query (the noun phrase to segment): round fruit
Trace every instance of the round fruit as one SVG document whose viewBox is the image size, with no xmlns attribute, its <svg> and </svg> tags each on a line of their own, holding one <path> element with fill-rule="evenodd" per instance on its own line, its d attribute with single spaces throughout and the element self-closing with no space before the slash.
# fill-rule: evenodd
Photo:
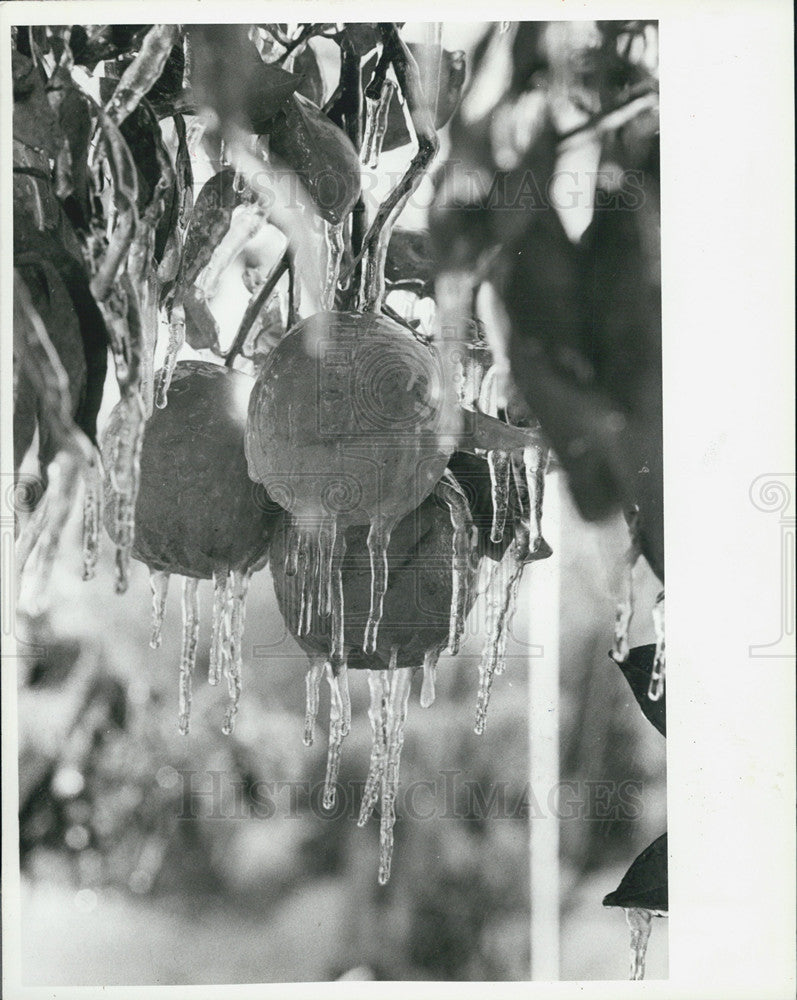
<svg viewBox="0 0 797 1000">
<path fill-rule="evenodd" d="M 260 373 L 250 400 L 245 449 L 252 478 L 263 483 L 274 501 L 294 514 L 298 521 L 316 525 L 332 518 L 340 527 L 369 524 L 381 519 L 392 523 L 421 504 L 443 474 L 458 425 L 458 406 L 438 357 L 399 325 L 378 314 L 320 313 L 298 323 L 276 347 Z"/>
<path fill-rule="evenodd" d="M 253 382 L 250 376 L 214 364 L 193 360 L 180 362 L 175 368 L 167 408 L 155 410 L 147 423 L 142 444 L 140 482 L 135 512 L 134 556 L 154 570 L 207 580 L 221 570 L 246 572 L 266 558 L 276 509 L 249 478 L 243 444 L 247 405 Z M 106 467 L 120 418 L 119 407 L 112 410 L 102 441 Z M 110 535 L 115 536 L 112 486 L 108 482 L 105 522 Z"/>
<path fill-rule="evenodd" d="M 241 691 L 242 639 L 246 594 L 251 573 L 265 564 L 277 509 L 248 477 L 243 442 L 248 400 L 254 380 L 249 376 L 218 365 L 193 360 L 178 363 L 173 374 L 167 408 L 155 409 L 146 426 L 141 450 L 139 491 L 136 502 L 133 555 L 150 567 L 153 598 L 152 647 L 158 647 L 169 578 L 173 572 L 183 577 L 183 635 L 180 670 L 179 731 L 188 733 L 192 686 L 199 632 L 197 580 L 214 578 L 213 632 L 208 681 L 217 684 L 223 669 L 231 699 L 222 730 L 231 733 Z M 105 468 L 113 469 L 113 449 L 118 445 L 124 415 L 118 406 L 112 411 L 102 441 Z M 116 493 L 109 476 L 105 485 L 106 498 L 105 525 L 112 538 L 118 542 L 119 524 Z"/>
</svg>

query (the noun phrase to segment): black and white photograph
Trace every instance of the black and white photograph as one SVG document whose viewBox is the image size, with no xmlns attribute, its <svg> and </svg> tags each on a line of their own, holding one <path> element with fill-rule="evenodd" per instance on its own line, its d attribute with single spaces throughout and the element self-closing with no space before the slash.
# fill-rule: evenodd
<svg viewBox="0 0 797 1000">
<path fill-rule="evenodd" d="M 444 997 L 446 984 L 520 984 L 540 996 L 612 996 L 629 979 L 642 997 L 787 997 L 794 994 L 794 651 L 793 112 L 790 5 L 712 2 L 662 5 L 545 3 L 507 9 L 517 20 L 477 20 L 503 11 L 416 5 L 70 3 L 2 5 L 2 291 L 3 995 L 14 997 L 147 996 L 147 987 L 242 989 L 241 996 L 286 996 L 289 983 L 365 996 L 357 982 L 404 983 Z M 772 76 L 745 73 L 770 48 Z M 267 13 L 331 19 L 249 22 Z"/>
</svg>

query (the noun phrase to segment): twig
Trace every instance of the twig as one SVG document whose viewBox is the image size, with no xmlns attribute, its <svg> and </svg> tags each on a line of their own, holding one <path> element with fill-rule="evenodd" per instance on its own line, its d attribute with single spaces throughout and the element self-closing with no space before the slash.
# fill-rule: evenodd
<svg viewBox="0 0 797 1000">
<path fill-rule="evenodd" d="M 380 24 L 379 30 L 392 65 L 415 132 L 418 149 L 403 177 L 381 205 L 363 241 L 362 256 L 362 277 L 360 285 L 360 306 L 363 311 L 379 311 L 384 294 L 384 262 L 393 225 L 413 193 L 419 185 L 429 165 L 438 151 L 439 141 L 423 92 L 418 67 L 411 52 L 399 35 L 396 24 Z"/>
<path fill-rule="evenodd" d="M 232 368 L 235 359 L 241 352 L 253 324 L 281 278 L 289 267 L 287 251 L 274 268 L 255 298 L 251 300 L 244 314 L 232 345 L 224 358 L 226 368 Z"/>
</svg>

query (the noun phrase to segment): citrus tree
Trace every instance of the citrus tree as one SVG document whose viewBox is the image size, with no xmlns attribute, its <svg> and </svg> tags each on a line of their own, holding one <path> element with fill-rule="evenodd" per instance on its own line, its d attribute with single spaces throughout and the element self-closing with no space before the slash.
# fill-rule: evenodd
<svg viewBox="0 0 797 1000">
<path fill-rule="evenodd" d="M 18 567 L 41 593 L 73 504 L 83 497 L 84 578 L 94 575 L 102 522 L 116 549 L 116 592 L 125 593 L 131 557 L 151 570 L 153 647 L 159 645 L 169 578 L 183 579 L 178 728 L 188 734 L 199 630 L 197 581 L 212 580 L 214 591 L 209 683 L 225 680 L 230 700 L 222 728 L 232 733 L 242 691 L 242 635 L 249 578 L 269 564 L 281 615 L 307 656 L 305 743 L 312 743 L 324 676 L 331 692 L 324 805 L 333 808 L 344 739 L 350 727 L 349 671 L 367 671 L 373 744 L 358 822 L 380 805 L 379 882 L 390 878 L 397 787 L 412 675 L 423 671 L 422 707 L 434 702 L 436 664 L 443 649 L 456 653 L 481 580 L 489 607 L 474 725 L 481 734 L 525 565 L 553 554 L 543 535 L 544 475 L 552 462 L 563 469 L 580 514 L 592 521 L 624 509 L 629 530 L 625 591 L 618 605 L 613 653 L 649 721 L 664 732 L 664 592 L 653 609 L 657 643 L 629 650 L 634 564 L 643 557 L 663 584 L 663 553 L 657 80 L 655 24 L 627 21 L 567 25 L 536 22 L 489 24 L 471 56 L 446 50 L 433 26 L 424 45 L 404 41 L 401 24 L 85 25 L 16 28 L 13 34 L 15 467 L 34 449 L 42 485 L 18 527 Z M 650 917 L 666 911 L 666 835 L 646 849 L 605 903 L 626 908 L 634 945 L 632 977 L 641 978 Z M 231 270 L 238 268 L 249 302 L 230 337 L 211 308 Z M 575 229 L 560 183 L 575 163 L 580 176 L 590 163 L 589 218 Z M 364 185 L 387 152 L 407 147 L 407 165 L 376 204 Z M 399 227 L 403 211 L 428 176 L 434 191 L 426 229 Z M 193 178 L 199 150 L 214 167 L 202 185 Z M 110 392 L 119 397 L 98 435 L 98 415 Z"/>
</svg>

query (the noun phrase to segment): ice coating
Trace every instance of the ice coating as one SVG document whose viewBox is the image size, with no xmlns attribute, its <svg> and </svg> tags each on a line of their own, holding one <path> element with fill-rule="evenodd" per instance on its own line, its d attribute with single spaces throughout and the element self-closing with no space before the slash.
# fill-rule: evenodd
<svg viewBox="0 0 797 1000">
<path fill-rule="evenodd" d="M 390 691 L 387 707 L 386 732 L 386 753 L 382 784 L 379 869 L 378 880 L 381 885 L 386 884 L 390 877 L 394 838 L 393 830 L 395 823 L 395 803 L 398 791 L 400 758 L 404 740 L 404 733 L 411 685 L 412 667 L 394 668 L 390 672 Z"/>
<path fill-rule="evenodd" d="M 85 488 L 83 504 L 82 537 L 83 581 L 94 579 L 99 549 L 102 495 L 102 485 L 98 457 L 95 451 L 92 462 L 88 464 L 85 470 Z"/>
<path fill-rule="evenodd" d="M 33 552 L 33 564 L 27 573 L 24 605 L 31 614 L 38 614 L 44 610 L 46 589 L 51 576 L 63 530 L 72 510 L 83 465 L 81 460 L 73 451 L 61 450 L 50 466 L 49 473 L 50 478 L 45 498 L 40 504 L 20 538 L 21 548 L 17 549 L 20 573 L 25 566 L 28 556 Z"/>
<path fill-rule="evenodd" d="M 374 169 L 378 166 L 388 122 L 389 107 L 397 85 L 391 80 L 385 79 L 382 83 L 378 98 L 370 97 L 367 93 L 365 99 L 366 111 L 365 128 L 361 153 L 361 162 L 369 168 Z"/>
<path fill-rule="evenodd" d="M 311 664 L 306 674 L 305 680 L 306 694 L 306 707 L 303 740 L 305 746 L 312 746 L 314 739 L 315 724 L 318 714 L 320 695 L 320 683 L 325 671 L 325 659 L 317 657 L 312 659 Z"/>
<path fill-rule="evenodd" d="M 162 630 L 166 600 L 170 578 L 170 574 L 166 572 L 150 570 L 150 586 L 152 594 L 152 610 L 150 648 L 157 649 L 161 646 Z"/>
<path fill-rule="evenodd" d="M 344 597 L 342 567 L 346 549 L 345 533 L 341 530 L 336 536 L 332 552 L 331 565 L 330 599 L 331 603 L 331 616 L 330 657 L 333 668 L 337 671 L 345 671 L 344 659 L 345 643 Z"/>
<path fill-rule="evenodd" d="M 129 577 L 129 565 L 133 542 L 135 519 L 135 510 L 140 474 L 140 460 L 145 421 L 144 406 L 140 392 L 134 390 L 120 399 L 120 422 L 113 449 L 113 461 L 109 471 L 114 494 L 114 536 L 116 540 L 116 594 L 126 593 Z"/>
<path fill-rule="evenodd" d="M 284 572 L 286 576 L 295 576 L 297 572 L 300 543 L 300 536 L 296 525 L 292 518 L 290 526 L 288 540 L 286 546 L 286 551 L 284 565 Z"/>
<path fill-rule="evenodd" d="M 189 731 L 192 694 L 193 671 L 195 666 L 199 631 L 199 612 L 197 592 L 198 579 L 183 577 L 182 608 L 183 628 L 179 680 L 179 713 L 178 720 L 179 730 L 182 735 L 187 735 Z"/>
<path fill-rule="evenodd" d="M 496 543 L 502 542 L 508 509 L 511 468 L 511 453 L 498 449 L 491 449 L 486 452 L 491 482 L 493 514 L 491 530 L 491 540 Z M 479 391 L 478 407 L 483 413 L 496 418 L 504 401 L 504 384 L 505 378 L 503 370 L 494 364 L 484 376 Z"/>
<path fill-rule="evenodd" d="M 230 221 L 229 229 L 215 248 L 209 261 L 195 279 L 194 285 L 200 296 L 207 300 L 214 298 L 218 292 L 222 276 L 248 243 L 254 238 L 267 222 L 267 215 L 265 209 L 257 200 L 248 204 L 238 206 L 233 212 Z"/>
<path fill-rule="evenodd" d="M 331 605 L 332 577 L 332 553 L 335 543 L 337 531 L 336 522 L 334 518 L 323 519 L 318 529 L 317 539 L 318 559 L 318 614 L 324 617 L 330 615 Z"/>
<path fill-rule="evenodd" d="M 448 506 L 453 529 L 452 546 L 452 589 L 448 645 L 451 653 L 455 655 L 459 651 L 460 639 L 464 631 L 468 605 L 471 550 L 471 529 L 472 520 L 467 498 L 452 476 L 446 476 L 435 486 L 435 492 Z"/>
<path fill-rule="evenodd" d="M 386 759 L 387 745 L 387 708 L 390 691 L 390 684 L 388 672 L 383 670 L 368 670 L 368 679 L 370 698 L 368 713 L 373 735 L 369 769 L 363 793 L 358 820 L 358 826 L 363 827 L 370 817 L 380 792 Z"/>
<path fill-rule="evenodd" d="M 664 594 L 664 593 L 661 591 L 652 610 L 652 615 L 656 639 L 656 646 L 648 693 L 648 697 L 655 702 L 664 695 L 666 664 Z"/>
<path fill-rule="evenodd" d="M 638 981 L 644 979 L 646 953 L 651 930 L 652 913 L 649 909 L 629 907 L 625 909 L 625 915 L 630 931 L 630 980 Z"/>
<path fill-rule="evenodd" d="M 229 624 L 226 617 L 228 608 L 228 573 L 225 569 L 214 571 L 213 576 L 213 587 L 214 585 L 212 631 L 209 662 L 208 683 L 215 686 L 219 683 L 224 665 L 225 654 L 229 653 L 228 634 Z"/>
<path fill-rule="evenodd" d="M 336 671 L 334 664 L 331 664 L 333 671 L 337 672 L 342 708 L 342 734 L 345 738 L 349 733 L 351 728 L 351 702 L 348 678 L 348 669 L 345 663 Z"/>
<path fill-rule="evenodd" d="M 163 366 L 156 378 L 155 393 L 155 405 L 162 410 L 167 405 L 169 389 L 179 353 L 185 342 L 185 311 L 182 304 L 178 303 L 173 306 L 169 314 L 169 334 L 166 353 Z"/>
<path fill-rule="evenodd" d="M 523 456 L 523 463 L 529 502 L 530 553 L 535 554 L 539 552 L 544 544 L 542 532 L 542 522 L 545 478 L 549 457 L 548 448 L 529 446 L 524 449 Z"/>
<path fill-rule="evenodd" d="M 498 543 L 502 541 L 508 512 L 510 476 L 511 467 L 510 460 L 510 453 L 497 449 L 492 449 L 486 453 L 491 481 L 493 513 L 491 532 L 491 541 Z"/>
<path fill-rule="evenodd" d="M 334 807 L 336 799 L 336 786 L 338 778 L 341 756 L 342 741 L 344 737 L 344 725 L 345 709 L 338 676 L 333 672 L 331 664 L 326 662 L 326 674 L 330 689 L 330 703 L 329 736 L 327 763 L 324 789 L 322 803 L 324 808 L 330 810 Z"/>
<path fill-rule="evenodd" d="M 330 311 L 334 309 L 341 263 L 345 247 L 343 236 L 343 223 L 331 223 L 324 220 L 324 259 L 322 263 L 322 287 L 320 304 L 322 310 Z"/>
<path fill-rule="evenodd" d="M 639 557 L 640 551 L 637 528 L 638 524 L 638 510 L 634 509 L 628 516 L 628 522 L 630 542 L 624 561 L 624 570 L 622 584 L 622 592 L 617 606 L 614 630 L 614 641 L 611 655 L 617 663 L 624 663 L 629 653 L 629 630 L 634 611 L 634 568 Z"/>
<path fill-rule="evenodd" d="M 246 599 L 251 573 L 234 570 L 230 575 L 229 582 L 227 615 L 229 622 L 229 651 L 225 659 L 226 674 L 230 703 L 225 714 L 222 730 L 225 735 L 230 735 L 234 727 L 234 720 L 238 710 L 242 687 L 242 645 Z"/>
<path fill-rule="evenodd" d="M 426 651 L 424 658 L 423 669 L 423 679 L 420 700 L 421 708 L 428 708 L 435 702 L 435 678 L 437 665 L 441 651 L 432 649 Z"/>
<path fill-rule="evenodd" d="M 484 732 L 494 676 L 503 672 L 508 631 L 516 604 L 517 595 L 525 563 L 526 551 L 522 540 L 515 538 L 491 579 L 487 593 L 488 636 L 484 646 L 479 667 L 479 684 L 475 728 L 475 732 L 480 736 Z"/>
<path fill-rule="evenodd" d="M 383 604 L 388 582 L 388 558 L 387 554 L 392 526 L 392 522 L 383 516 L 375 518 L 371 523 L 367 541 L 371 565 L 371 600 L 369 616 L 365 631 L 363 648 L 366 653 L 373 653 L 376 648 L 378 629 L 383 613 Z"/>
</svg>

